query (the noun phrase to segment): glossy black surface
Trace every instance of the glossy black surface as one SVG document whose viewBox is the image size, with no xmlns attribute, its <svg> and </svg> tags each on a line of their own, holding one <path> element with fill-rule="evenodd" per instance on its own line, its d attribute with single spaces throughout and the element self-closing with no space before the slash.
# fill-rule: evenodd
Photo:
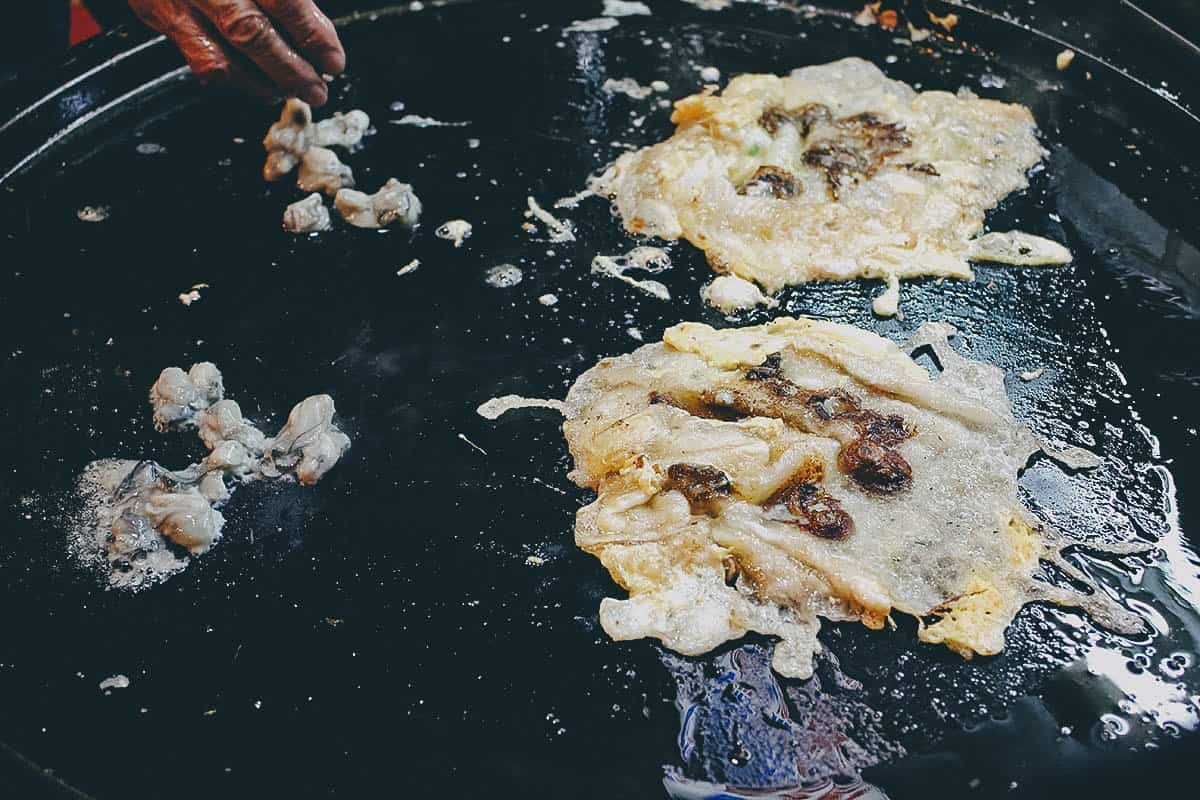
<svg viewBox="0 0 1200 800">
<path fill-rule="evenodd" d="M 364 108 L 378 129 L 348 161 L 368 188 L 392 176 L 414 183 L 426 207 L 420 228 L 376 233 L 341 227 L 312 238 L 279 231 L 282 208 L 300 195 L 289 182 L 263 184 L 259 141 L 272 113 L 207 97 L 189 82 L 169 81 L 64 139 L 0 186 L 0 606 L 6 610 L 0 656 L 0 740 L 94 798 L 466 796 L 653 797 L 671 791 L 707 793 L 688 781 L 777 788 L 805 780 L 827 789 L 833 776 L 885 760 L 866 776 L 897 798 L 922 794 L 910 775 L 935 776 L 945 797 L 1020 792 L 1093 777 L 1097 769 L 1189 738 L 1170 717 L 1197 712 L 1197 568 L 1184 543 L 1196 470 L 1198 206 L 1194 121 L 1166 99 L 1083 57 L 1068 74 L 1054 70 L 1056 45 L 999 20 L 967 15 L 956 36 L 914 44 L 840 16 L 741 6 L 717 14 L 670 2 L 603 33 L 562 33 L 562 24 L 599 13 L 600 3 L 470 3 L 354 20 L 343 27 L 352 69 L 335 87 L 330 109 Z M 599 357 L 627 351 L 682 319 L 728 324 L 697 298 L 711 272 L 686 242 L 672 246 L 671 304 L 588 274 L 591 256 L 633 246 L 598 199 L 567 213 L 580 227 L 576 244 L 549 244 L 520 230 L 527 194 L 548 205 L 624 150 L 667 135 L 669 109 L 601 91 L 606 77 L 668 81 L 671 100 L 700 88 L 696 67 L 775 72 L 849 55 L 870 58 L 898 79 L 1028 103 L 1052 152 L 1030 191 L 1009 199 L 990 220 L 1066 241 L 1078 259 L 1065 270 L 981 267 L 976 283 L 920 281 L 904 286 L 904 321 L 871 317 L 876 281 L 791 288 L 781 296 L 786 311 L 855 323 L 899 339 L 927 319 L 946 319 L 964 331 L 959 346 L 1014 373 L 1046 366 L 1039 381 L 1010 380 L 1015 412 L 1040 433 L 1100 450 L 1106 465 L 1075 476 L 1037 460 L 1021 479 L 1032 507 L 1052 522 L 1103 541 L 1160 540 L 1159 554 L 1117 560 L 1080 554 L 1077 561 L 1166 627 L 1131 641 L 1096 630 L 1079 616 L 1035 606 L 1021 613 L 1002 656 L 970 661 L 916 641 L 911 619 L 892 632 L 827 625 L 820 686 L 778 683 L 763 666 L 769 641 L 758 639 L 697 661 L 662 654 L 651 642 L 611 643 L 595 622 L 599 598 L 619 593 L 598 563 L 572 547 L 573 512 L 589 498 L 565 479 L 569 460 L 553 413 L 524 411 L 487 423 L 473 409 L 494 394 L 557 396 Z M 180 467 L 201 452 L 194 437 L 154 433 L 145 393 L 162 367 L 212 359 L 246 414 L 269 429 L 304 395 L 332 393 L 354 449 L 317 488 L 250 486 L 234 496 L 223 542 L 168 583 L 133 596 L 111 592 L 66 554 L 75 476 L 95 457 L 149 457 Z M 56 116 L 43 110 L 3 134 L 30 152 L 54 133 Z M 433 236 L 436 225 L 459 216 L 476 226 L 461 250 Z M 521 266 L 525 280 L 508 290 L 485 285 L 484 271 L 505 261 Z M 422 129 L 389 123 L 411 113 L 471 125 Z M 152 47 L 138 56 L 142 82 L 170 57 Z M 1156 720 L 1147 711 L 1178 683 L 1183 699 Z M 103 224 L 77 220 L 83 205 L 111 207 Z M 119 672 L 132 684 L 106 696 L 97 683 Z M 129 89 L 114 78 L 94 90 L 107 101 Z M 175 298 L 198 282 L 210 284 L 188 308 Z M 1168 474 L 1180 488 L 1177 522 Z M 415 257 L 419 271 L 395 275 Z"/>
</svg>

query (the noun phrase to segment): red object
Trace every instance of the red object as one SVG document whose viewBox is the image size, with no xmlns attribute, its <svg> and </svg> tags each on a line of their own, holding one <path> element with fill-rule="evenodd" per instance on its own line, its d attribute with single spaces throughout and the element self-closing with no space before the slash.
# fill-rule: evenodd
<svg viewBox="0 0 1200 800">
<path fill-rule="evenodd" d="M 102 32 L 102 28 L 81 0 L 72 0 L 69 34 L 69 42 L 72 46 L 91 38 Z"/>
</svg>

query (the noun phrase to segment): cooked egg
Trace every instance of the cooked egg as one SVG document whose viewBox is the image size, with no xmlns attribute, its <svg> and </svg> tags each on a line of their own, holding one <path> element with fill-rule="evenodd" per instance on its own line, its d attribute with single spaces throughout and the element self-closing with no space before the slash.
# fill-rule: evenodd
<svg viewBox="0 0 1200 800">
<path fill-rule="evenodd" d="M 680 654 L 700 654 L 752 630 L 780 637 L 773 664 L 782 675 L 809 677 L 820 619 L 855 620 L 877 629 L 898 611 L 920 619 L 919 638 L 944 644 L 965 656 L 1000 652 L 1006 628 L 1023 605 L 1037 599 L 1085 608 L 1101 623 L 1119 630 L 1138 630 L 1138 619 L 1101 593 L 1087 595 L 1035 579 L 1039 560 L 1062 561 L 1057 551 L 1071 540 L 1044 528 L 1020 502 L 1016 478 L 1034 452 L 1047 449 L 1010 412 L 1001 369 L 960 356 L 947 342 L 955 331 L 947 325 L 928 323 L 903 346 L 851 326 L 783 317 L 767 325 L 723 330 L 689 322 L 667 329 L 662 341 L 599 363 L 580 377 L 566 397 L 564 432 L 574 460 L 573 480 L 598 494 L 576 517 L 576 544 L 598 557 L 629 596 L 602 601 L 599 622 L 613 639 L 655 637 Z M 928 346 L 943 368 L 933 376 L 909 354 Z M 1075 451 L 1056 455 L 1075 465 L 1087 462 Z"/>
<path fill-rule="evenodd" d="M 676 102 L 672 120 L 678 128 L 668 140 L 624 155 L 592 183 L 593 190 L 612 199 L 630 233 L 670 239 L 684 238 L 706 252 L 710 265 L 776 292 L 783 286 L 817 280 L 844 280 L 860 277 L 894 280 L 926 275 L 972 278 L 970 259 L 998 260 L 1019 264 L 1068 262 L 1071 254 L 1062 246 L 1027 234 L 997 233 L 981 237 L 986 212 L 1009 194 L 1028 186 L 1027 172 L 1044 157 L 1031 112 L 1022 106 L 977 97 L 967 90 L 919 92 L 861 59 L 850 58 L 828 64 L 801 68 L 784 77 L 761 74 L 739 75 L 719 95 L 710 88 Z"/>
</svg>

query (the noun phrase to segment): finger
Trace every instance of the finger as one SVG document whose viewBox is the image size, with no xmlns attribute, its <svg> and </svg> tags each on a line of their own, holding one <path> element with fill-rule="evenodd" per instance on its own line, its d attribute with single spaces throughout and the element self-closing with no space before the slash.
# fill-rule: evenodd
<svg viewBox="0 0 1200 800">
<path fill-rule="evenodd" d="M 163 31 L 179 48 L 192 71 L 204 85 L 231 86 L 266 100 L 275 99 L 279 94 L 279 90 L 251 65 L 244 63 L 238 55 L 221 44 L 208 22 L 190 8 L 182 8 L 179 14 L 175 14 Z"/>
<path fill-rule="evenodd" d="M 130 0 L 130 8 L 145 24 L 161 34 L 165 34 L 175 25 L 175 21 L 181 14 L 188 15 L 192 12 L 183 0 Z"/>
<path fill-rule="evenodd" d="M 267 14 L 281 26 L 301 53 L 324 72 L 335 75 L 345 71 L 346 56 L 332 21 L 310 0 L 259 0 L 259 4 Z"/>
<path fill-rule="evenodd" d="M 314 106 L 324 105 L 328 96 L 328 89 L 313 67 L 291 48 L 256 4 L 247 0 L 192 0 L 193 4 L 210 20 L 220 34 L 235 48 L 242 53 L 285 93 L 294 95 Z"/>
<path fill-rule="evenodd" d="M 250 95 L 270 103 L 277 103 L 283 99 L 279 88 L 266 78 L 256 66 L 247 62 L 238 53 L 231 52 L 227 54 L 229 61 L 229 65 L 221 81 L 213 81 L 214 85 L 223 85 L 230 86 Z"/>
</svg>

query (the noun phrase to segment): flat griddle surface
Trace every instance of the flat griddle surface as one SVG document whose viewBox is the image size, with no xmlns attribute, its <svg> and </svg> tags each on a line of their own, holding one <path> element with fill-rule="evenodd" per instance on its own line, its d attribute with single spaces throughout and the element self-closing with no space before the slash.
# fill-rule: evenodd
<svg viewBox="0 0 1200 800">
<path fill-rule="evenodd" d="M 1197 710 L 1198 568 L 1185 539 L 1196 475 L 1198 162 L 1177 144 L 1197 132 L 1188 114 L 1111 70 L 1081 59 L 1093 78 L 1054 70 L 1055 43 L 963 11 L 962 42 L 941 36 L 919 44 L 841 15 L 741 6 L 715 14 L 670 1 L 605 33 L 561 33 L 564 23 L 598 14 L 600 3 L 472 3 L 360 17 L 342 27 L 352 69 L 335 87 L 329 110 L 364 108 L 378 130 L 348 162 L 368 189 L 393 176 L 414 184 L 426 208 L 417 230 L 362 231 L 343 226 L 311 238 L 280 232 L 282 207 L 301 196 L 289 181 L 266 186 L 259 175 L 269 111 L 221 102 L 182 80 L 133 97 L 50 147 L 0 187 L 0 609 L 0 741 L 94 798 L 490 796 L 659 797 L 664 778 L 678 796 L 708 796 L 690 780 L 754 788 L 829 784 L 830 775 L 885 760 L 868 778 L 902 798 L 920 773 L 949 797 L 1038 786 L 1186 739 Z M 618 592 L 597 561 L 572 547 L 573 512 L 590 499 L 565 478 L 570 461 L 553 413 L 524 410 L 487 423 L 473 409 L 495 394 L 561 397 L 574 377 L 602 357 L 628 351 L 682 319 L 731 324 L 697 298 L 711 273 L 694 247 L 673 244 L 669 304 L 588 272 L 591 257 L 633 247 L 602 200 L 565 213 L 580 226 L 577 243 L 554 244 L 520 230 L 527 194 L 548 205 L 626 149 L 667 136 L 669 111 L 654 104 L 699 90 L 698 67 L 773 72 L 856 54 L 923 88 L 970 89 L 1032 107 L 1052 153 L 1029 191 L 1009 199 L 989 220 L 1067 242 L 1077 260 L 1064 270 L 980 266 L 976 282 L 922 280 L 903 285 L 904 320 L 876 320 L 868 308 L 879 282 L 798 286 L 782 293 L 783 311 L 851 323 L 900 339 L 931 318 L 956 324 L 963 351 L 1008 369 L 1015 412 L 1040 434 L 1102 452 L 1104 467 L 1078 475 L 1037 459 L 1021 479 L 1030 504 L 1045 520 L 1103 542 L 1150 540 L 1164 548 L 1154 555 L 1116 559 L 1078 553 L 1075 561 L 1157 623 L 1157 632 L 1128 640 L 1097 630 L 1078 614 L 1033 605 L 1016 619 L 1004 655 L 970 661 L 916 641 L 912 619 L 890 632 L 827 624 L 817 684 L 778 683 L 765 667 L 769 642 L 754 637 L 702 659 L 680 659 L 645 641 L 613 644 L 596 624 L 598 600 Z M 67 556 L 65 534 L 78 510 L 72 483 L 89 460 L 116 455 L 183 466 L 202 451 L 195 437 L 154 433 L 145 393 L 161 368 L 214 360 L 246 415 L 270 429 L 306 394 L 332 393 L 354 449 L 318 487 L 249 485 L 233 497 L 222 543 L 168 583 L 134 595 L 113 592 Z M 671 92 L 638 101 L 601 91 L 606 77 L 667 81 Z M 432 235 L 443 220 L 467 218 L 475 233 L 460 250 Z M 485 285 L 484 271 L 505 261 L 521 267 L 525 280 L 506 290 Z M 469 126 L 420 128 L 391 124 L 408 113 Z M 84 205 L 110 207 L 105 223 L 77 220 Z M 104 695 L 98 682 L 120 672 L 131 686 Z M 175 297 L 201 282 L 201 300 L 186 308 Z M 765 322 L 778 311 L 739 314 L 737 324 Z M 1014 374 L 1041 368 L 1044 376 L 1027 384 Z M 396 276 L 415 257 L 420 270 Z"/>
</svg>

